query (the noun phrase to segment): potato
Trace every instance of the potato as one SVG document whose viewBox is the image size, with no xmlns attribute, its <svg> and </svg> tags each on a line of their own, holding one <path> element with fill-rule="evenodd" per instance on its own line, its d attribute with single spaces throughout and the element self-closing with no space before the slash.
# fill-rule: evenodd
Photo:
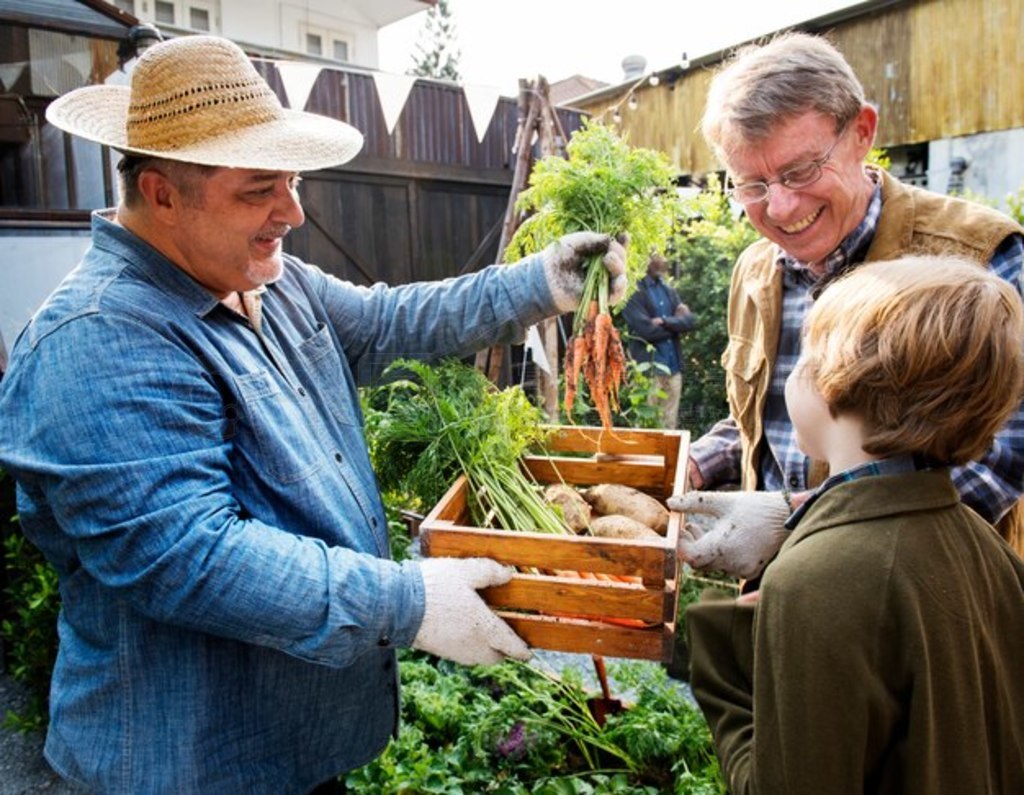
<svg viewBox="0 0 1024 795">
<path fill-rule="evenodd" d="M 660 535 L 648 526 L 628 516 L 622 515 L 605 515 L 594 518 L 590 524 L 590 531 L 593 536 L 597 537 L 623 539 L 660 539 Z"/>
<path fill-rule="evenodd" d="M 599 484 L 586 489 L 581 495 L 599 514 L 628 516 L 654 530 L 661 535 L 667 535 L 669 516 L 669 510 L 655 498 L 634 488 L 618 484 Z"/>
<path fill-rule="evenodd" d="M 561 483 L 549 485 L 544 492 L 544 500 L 548 503 L 558 507 L 567 526 L 575 533 L 583 532 L 589 526 L 591 518 L 591 507 L 574 487 Z"/>
</svg>

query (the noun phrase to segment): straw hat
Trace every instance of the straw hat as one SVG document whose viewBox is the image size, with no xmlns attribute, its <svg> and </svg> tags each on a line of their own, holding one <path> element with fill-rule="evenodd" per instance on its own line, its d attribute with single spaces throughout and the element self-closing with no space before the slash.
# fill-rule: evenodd
<svg viewBox="0 0 1024 795">
<path fill-rule="evenodd" d="M 230 40 L 208 36 L 187 36 L 155 45 L 144 52 L 136 64 L 129 86 L 99 85 L 80 88 L 60 97 L 48 106 L 46 120 L 65 131 L 130 154 L 157 157 L 205 165 L 278 171 L 310 171 L 340 164 L 352 159 L 362 146 L 363 134 L 344 122 L 316 114 L 284 109 L 278 99 L 241 49 Z"/>
</svg>

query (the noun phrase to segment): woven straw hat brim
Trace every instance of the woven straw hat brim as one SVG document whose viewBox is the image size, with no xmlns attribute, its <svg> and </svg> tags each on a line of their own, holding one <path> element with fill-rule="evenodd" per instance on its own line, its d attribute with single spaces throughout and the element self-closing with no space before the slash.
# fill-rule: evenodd
<svg viewBox="0 0 1024 795">
<path fill-rule="evenodd" d="M 54 100 L 47 108 L 46 117 L 49 122 L 67 132 L 129 154 L 151 156 L 203 165 L 277 171 L 312 171 L 342 164 L 352 159 L 362 147 L 363 135 L 349 124 L 317 114 L 284 109 L 276 120 L 233 130 L 227 134 L 180 146 L 158 150 L 140 149 L 128 145 L 126 132 L 130 93 L 128 86 L 88 86 L 68 93 Z"/>
</svg>

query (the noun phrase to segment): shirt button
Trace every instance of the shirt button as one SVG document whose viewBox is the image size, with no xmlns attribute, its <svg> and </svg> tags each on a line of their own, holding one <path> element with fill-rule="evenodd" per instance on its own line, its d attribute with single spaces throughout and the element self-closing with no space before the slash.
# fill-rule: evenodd
<svg viewBox="0 0 1024 795">
<path fill-rule="evenodd" d="M 391 642 L 389 636 L 385 635 L 378 639 L 378 646 L 384 647 L 389 646 Z"/>
<path fill-rule="evenodd" d="M 797 475 L 791 475 L 789 479 L 789 484 L 791 488 L 797 488 L 799 485 L 799 479 Z"/>
<path fill-rule="evenodd" d="M 300 396 L 305 397 L 307 393 L 303 387 L 299 387 L 297 391 Z"/>
<path fill-rule="evenodd" d="M 378 527 L 378 520 L 376 517 L 372 517 L 371 520 L 371 525 L 374 529 Z"/>
<path fill-rule="evenodd" d="M 334 455 L 334 458 L 336 462 L 340 463 L 343 461 L 343 457 L 341 453 L 337 451 Z"/>
</svg>

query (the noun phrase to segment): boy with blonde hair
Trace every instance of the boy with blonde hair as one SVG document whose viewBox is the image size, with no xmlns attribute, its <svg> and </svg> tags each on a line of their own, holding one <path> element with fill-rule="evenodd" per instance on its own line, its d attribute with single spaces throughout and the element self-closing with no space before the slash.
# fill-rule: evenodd
<svg viewBox="0 0 1024 795">
<path fill-rule="evenodd" d="M 960 501 L 949 468 L 976 458 L 1019 404 L 1024 386 L 1024 311 L 1013 287 L 978 264 L 947 258 L 909 258 L 863 265 L 828 287 L 807 316 L 800 358 L 786 385 L 786 400 L 802 451 L 829 464 L 832 475 L 787 521 L 790 535 L 764 574 L 759 590 L 736 599 L 706 599 L 688 610 L 693 692 L 709 720 L 724 773 L 732 793 L 973 793 L 1024 792 L 1024 563 L 986 521 Z"/>
</svg>

